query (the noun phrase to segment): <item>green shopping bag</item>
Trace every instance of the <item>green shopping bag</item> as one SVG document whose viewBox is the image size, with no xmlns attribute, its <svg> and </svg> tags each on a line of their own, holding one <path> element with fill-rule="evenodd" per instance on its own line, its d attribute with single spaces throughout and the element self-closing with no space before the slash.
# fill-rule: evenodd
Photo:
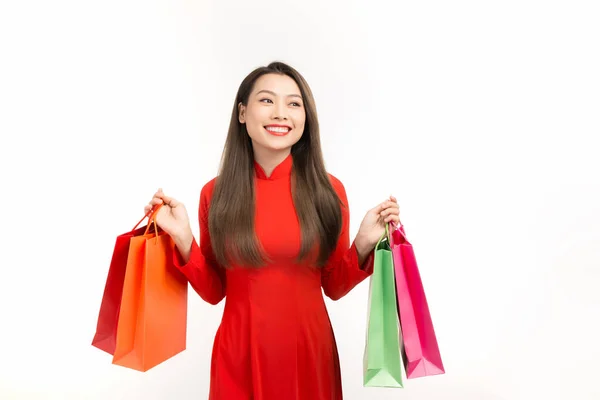
<svg viewBox="0 0 600 400">
<path fill-rule="evenodd" d="M 394 272 L 393 259 L 389 241 L 388 223 L 386 226 L 386 231 L 379 240 L 375 248 L 373 273 L 370 279 L 367 331 L 363 365 L 363 386 L 368 387 L 388 387 L 403 388 L 401 352 Z"/>
</svg>

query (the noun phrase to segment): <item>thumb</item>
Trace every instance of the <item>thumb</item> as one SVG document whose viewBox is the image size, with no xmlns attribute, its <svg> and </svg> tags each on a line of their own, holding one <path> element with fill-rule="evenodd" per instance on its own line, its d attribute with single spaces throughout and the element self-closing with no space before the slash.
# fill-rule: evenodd
<svg viewBox="0 0 600 400">
<path fill-rule="evenodd" d="M 159 188 L 158 193 L 164 204 L 172 208 L 177 207 L 179 204 L 179 202 L 175 199 L 171 197 L 165 195 L 162 189 L 163 188 Z"/>
<path fill-rule="evenodd" d="M 177 207 L 180 203 L 180 202 L 173 198 L 165 195 L 163 195 L 162 198 L 164 204 L 172 208 L 173 208 Z"/>
<path fill-rule="evenodd" d="M 381 203 L 372 209 L 371 208 L 371 212 L 375 214 L 379 214 L 382 210 L 383 211 L 385 205 L 383 204 L 385 203 Z"/>
</svg>

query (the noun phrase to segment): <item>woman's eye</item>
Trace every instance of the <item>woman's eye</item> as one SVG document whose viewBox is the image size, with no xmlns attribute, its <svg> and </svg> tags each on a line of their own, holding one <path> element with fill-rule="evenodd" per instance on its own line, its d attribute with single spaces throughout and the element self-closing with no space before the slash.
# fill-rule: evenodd
<svg viewBox="0 0 600 400">
<path fill-rule="evenodd" d="M 299 103 L 297 102 L 293 102 L 289 104 L 295 107 L 301 107 L 303 106 Z M 270 99 L 268 98 L 264 98 L 259 101 L 261 102 L 267 102 L 272 103 L 274 102 Z"/>
</svg>

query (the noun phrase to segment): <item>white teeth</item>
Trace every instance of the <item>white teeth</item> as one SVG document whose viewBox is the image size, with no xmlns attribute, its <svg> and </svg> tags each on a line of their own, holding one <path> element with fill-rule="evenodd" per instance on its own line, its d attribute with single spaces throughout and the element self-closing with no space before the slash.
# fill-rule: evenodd
<svg viewBox="0 0 600 400">
<path fill-rule="evenodd" d="M 266 129 L 273 132 L 284 133 L 288 132 L 289 130 L 289 128 L 281 127 L 267 127 Z"/>
</svg>

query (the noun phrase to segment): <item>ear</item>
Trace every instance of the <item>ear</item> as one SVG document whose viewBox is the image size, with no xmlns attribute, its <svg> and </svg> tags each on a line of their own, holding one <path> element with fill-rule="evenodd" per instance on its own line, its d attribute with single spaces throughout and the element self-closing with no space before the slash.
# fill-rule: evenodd
<svg viewBox="0 0 600 400">
<path fill-rule="evenodd" d="M 246 123 L 245 122 L 245 118 L 246 108 L 241 102 L 238 105 L 238 114 L 239 122 L 242 124 Z"/>
</svg>

